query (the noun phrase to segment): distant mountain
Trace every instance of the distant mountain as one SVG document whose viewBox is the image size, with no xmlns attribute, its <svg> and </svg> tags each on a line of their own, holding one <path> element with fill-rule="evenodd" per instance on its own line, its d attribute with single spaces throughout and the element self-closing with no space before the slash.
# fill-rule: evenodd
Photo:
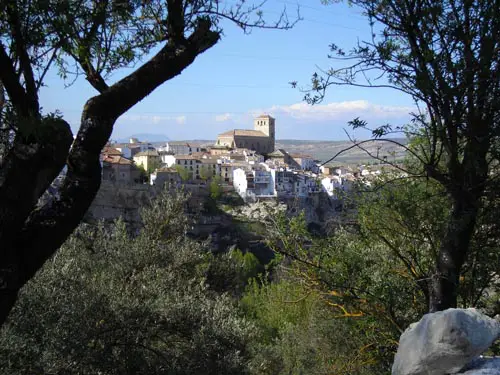
<svg viewBox="0 0 500 375">
<path fill-rule="evenodd" d="M 377 156 L 382 159 L 386 158 L 390 161 L 401 160 L 405 155 L 405 151 L 403 147 L 398 146 L 395 142 L 405 145 L 408 140 L 401 138 L 396 138 L 390 142 L 372 141 L 362 144 L 362 148 L 352 147 L 353 143 L 349 141 L 323 141 L 295 140 L 285 139 L 276 141 L 276 148 L 282 148 L 291 153 L 299 153 L 308 154 L 322 162 L 327 161 L 335 155 L 338 156 L 332 161 L 328 163 L 332 165 L 345 164 L 355 164 L 375 161 L 369 155 Z"/>
<path fill-rule="evenodd" d="M 130 135 L 130 136 L 126 138 L 114 139 L 112 140 L 120 143 L 125 142 L 129 142 L 130 138 L 136 138 L 140 141 L 155 142 L 166 142 L 170 140 L 171 139 L 167 136 L 163 134 L 145 133 L 138 133 L 136 134 Z"/>
</svg>

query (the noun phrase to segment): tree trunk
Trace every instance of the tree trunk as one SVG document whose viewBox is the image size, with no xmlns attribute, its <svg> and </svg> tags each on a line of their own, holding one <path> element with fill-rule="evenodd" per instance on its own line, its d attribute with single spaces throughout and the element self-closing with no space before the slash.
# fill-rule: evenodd
<svg viewBox="0 0 500 375">
<path fill-rule="evenodd" d="M 455 159 L 450 163 L 449 168 L 451 179 L 448 184 L 444 184 L 451 199 L 452 205 L 447 227 L 441 245 L 436 264 L 436 271 L 431 280 L 430 287 L 429 311 L 434 312 L 457 307 L 457 300 L 461 269 L 467 258 L 472 237 L 474 233 L 483 195 L 488 181 L 488 171 L 489 167 L 487 157 L 490 146 L 489 142 L 487 121 L 482 119 L 475 128 L 475 135 L 470 137 L 464 149 L 464 160 L 460 163 Z"/>
<path fill-rule="evenodd" d="M 35 162 L 27 164 L 20 153 L 12 154 L 0 168 L 0 192 L 7 191 L 12 196 L 0 195 L 0 213 L 0 321 L 0 326 L 3 325 L 15 303 L 19 290 L 27 283 L 64 242 L 78 225 L 91 204 L 100 186 L 101 176 L 100 153 L 111 135 L 116 119 L 162 84 L 180 73 L 194 61 L 196 57 L 216 44 L 220 37 L 219 33 L 210 30 L 212 25 L 209 19 L 201 18 L 188 39 L 181 38 L 180 42 L 165 45 L 154 57 L 128 76 L 119 81 L 96 96 L 88 100 L 83 111 L 80 129 L 68 155 L 66 149 L 62 161 L 44 164 L 37 158 L 30 154 Z M 40 207 L 35 207 L 39 197 L 63 166 L 67 154 L 67 172 L 57 195 Z M 48 132 L 49 138 L 41 140 L 33 145 L 42 153 L 52 150 L 51 146 L 53 132 Z M 30 169 L 15 168 L 20 165 Z M 18 203 L 11 200 L 11 196 L 16 198 Z"/>
<path fill-rule="evenodd" d="M 465 196 L 455 199 L 444 238 L 442 242 L 437 261 L 435 274 L 432 277 L 430 285 L 429 311 L 434 312 L 457 307 L 457 300 L 460 274 L 462 266 L 465 262 L 474 230 L 479 209 L 479 199 Z"/>
</svg>

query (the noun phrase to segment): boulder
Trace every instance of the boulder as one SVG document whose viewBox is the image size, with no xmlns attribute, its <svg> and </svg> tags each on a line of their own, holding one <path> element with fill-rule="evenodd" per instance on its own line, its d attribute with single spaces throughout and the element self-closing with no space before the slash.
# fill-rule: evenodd
<svg viewBox="0 0 500 375">
<path fill-rule="evenodd" d="M 469 362 L 486 350 L 496 340 L 500 333 L 500 324 L 474 309 L 449 309 L 444 311 L 427 314 L 418 322 L 411 325 L 401 336 L 398 349 L 392 369 L 392 375 L 440 375 L 457 373 Z"/>
<path fill-rule="evenodd" d="M 460 372 L 460 375 L 500 375 L 500 358 L 478 358 L 467 364 L 465 368 Z"/>
</svg>

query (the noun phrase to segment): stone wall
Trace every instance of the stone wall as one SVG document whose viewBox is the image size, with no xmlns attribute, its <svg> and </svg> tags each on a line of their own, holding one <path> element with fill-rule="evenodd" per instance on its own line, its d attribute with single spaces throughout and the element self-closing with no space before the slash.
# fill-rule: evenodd
<svg viewBox="0 0 500 375">
<path fill-rule="evenodd" d="M 116 183 L 109 181 L 102 181 L 101 186 L 91 206 L 85 215 L 85 220 L 92 222 L 99 220 L 111 221 L 119 217 L 123 218 L 125 222 L 135 224 L 140 222 L 139 208 L 149 204 L 151 199 L 155 196 L 156 192 L 150 185 L 138 184 L 128 184 Z"/>
<path fill-rule="evenodd" d="M 147 206 L 158 193 L 158 187 L 145 184 L 129 184 L 107 181 L 102 181 L 101 186 L 92 204 L 86 214 L 84 220 L 88 222 L 94 222 L 99 220 L 112 221 L 120 217 L 133 226 L 140 224 L 140 208 Z M 200 209 L 209 193 L 208 187 L 195 184 L 186 184 L 181 187 L 191 195 L 188 201 L 188 208 L 196 211 Z"/>
</svg>

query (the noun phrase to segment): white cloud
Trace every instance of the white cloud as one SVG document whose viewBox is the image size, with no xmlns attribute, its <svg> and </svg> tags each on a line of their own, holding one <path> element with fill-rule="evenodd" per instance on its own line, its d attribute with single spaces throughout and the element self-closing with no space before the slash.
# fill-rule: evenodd
<svg viewBox="0 0 500 375">
<path fill-rule="evenodd" d="M 175 119 L 175 121 L 178 123 L 176 124 L 182 125 L 186 123 L 187 117 L 184 115 L 180 116 L 177 116 Z"/>
<path fill-rule="evenodd" d="M 218 122 L 224 122 L 229 121 L 232 117 L 233 116 L 229 113 L 223 113 L 225 114 L 216 115 L 215 117 L 215 121 Z"/>
<path fill-rule="evenodd" d="M 144 124 L 152 124 L 156 125 L 161 123 L 174 121 L 176 123 L 180 125 L 185 124 L 188 118 L 185 115 L 175 116 L 147 115 L 126 114 L 120 117 L 120 121 L 131 122 L 140 122 Z"/>
<path fill-rule="evenodd" d="M 153 124 L 157 124 L 161 122 L 163 120 L 162 116 L 152 116 L 151 121 Z"/>
<path fill-rule="evenodd" d="M 415 107 L 405 106 L 389 106 L 376 104 L 363 100 L 355 101 L 333 102 L 325 104 L 310 105 L 304 102 L 297 103 L 290 105 L 275 105 L 265 110 L 253 110 L 249 112 L 253 115 L 260 113 L 269 113 L 278 118 L 282 116 L 289 116 L 293 119 L 307 121 L 323 121 L 332 120 L 349 121 L 356 117 L 359 117 L 366 120 L 387 120 L 394 119 L 409 118 L 409 113 L 415 110 Z"/>
</svg>

